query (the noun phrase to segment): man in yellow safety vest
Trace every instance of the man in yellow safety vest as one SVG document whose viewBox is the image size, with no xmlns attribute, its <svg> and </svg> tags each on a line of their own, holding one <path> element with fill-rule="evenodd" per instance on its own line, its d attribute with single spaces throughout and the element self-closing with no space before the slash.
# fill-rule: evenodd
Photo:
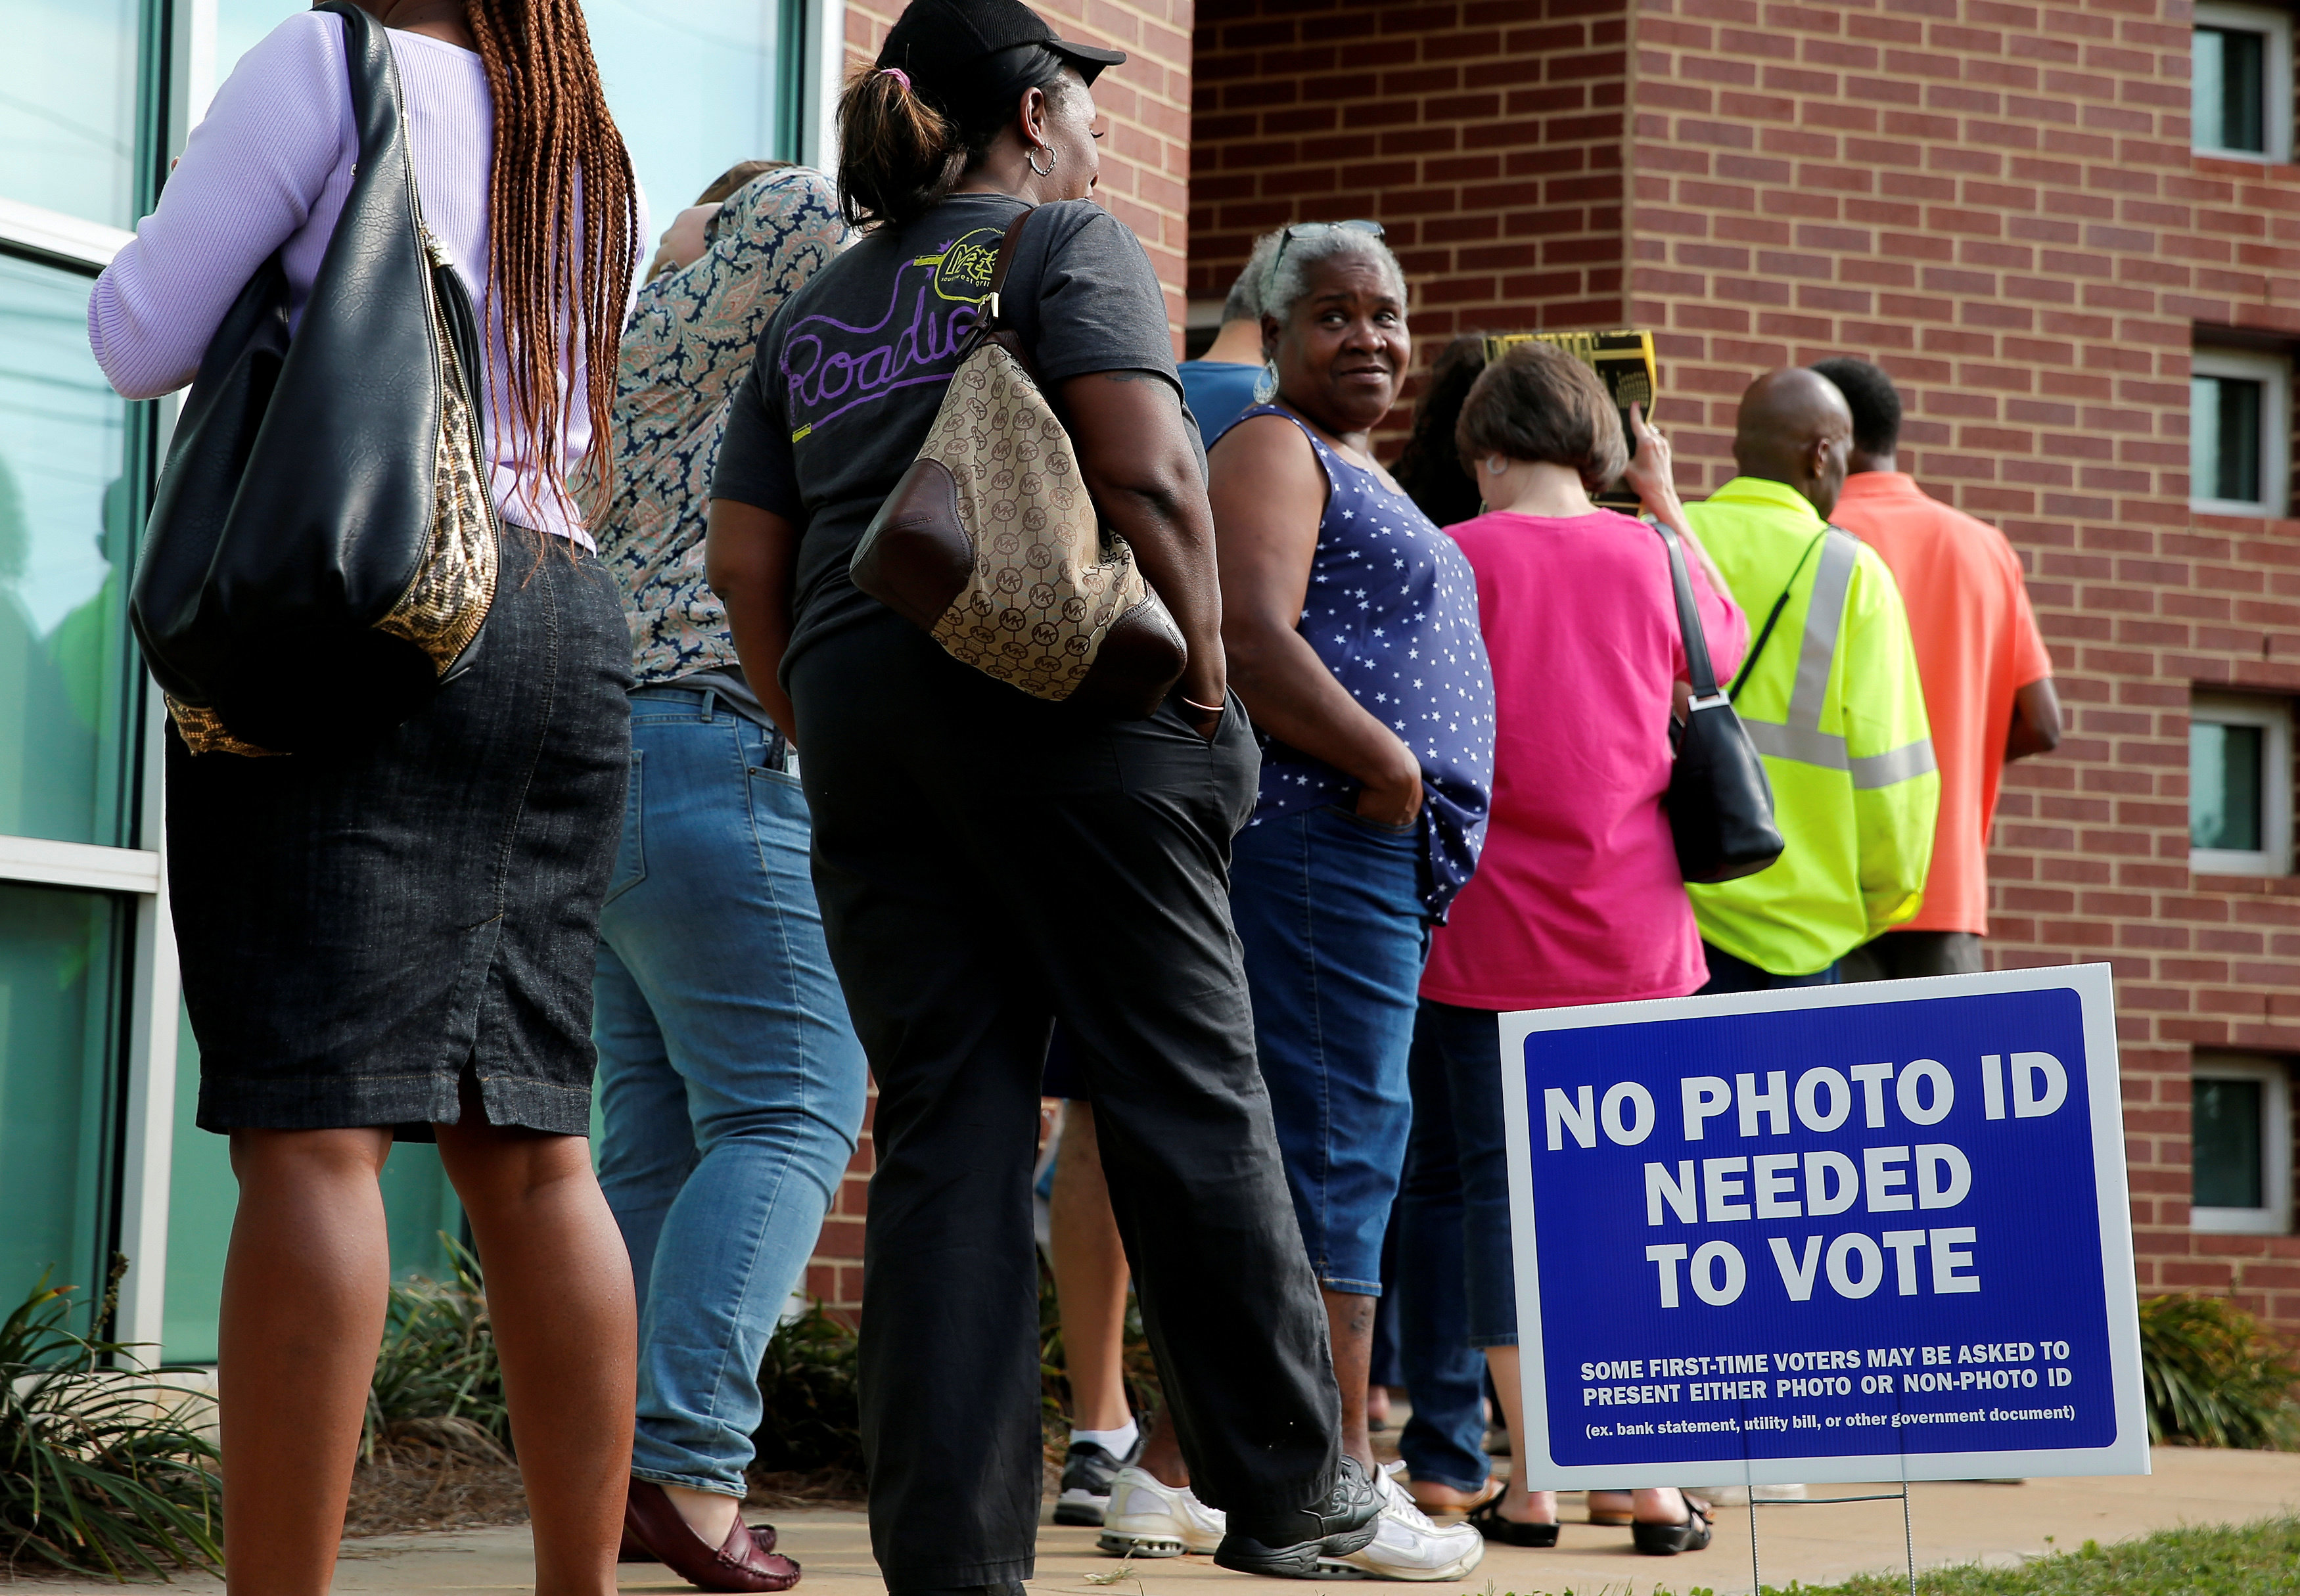
<svg viewBox="0 0 2300 1596">
<path fill-rule="evenodd" d="M 1841 393 L 1816 372 L 1791 367 L 1760 377 L 1742 396 L 1734 448 L 1739 475 L 1686 513 L 1754 628 L 1749 653 L 1731 689 L 1736 706 L 1764 761 L 1787 851 L 1773 866 L 1741 880 L 1689 888 L 1709 963 L 1708 993 L 1835 984 L 1840 956 L 1918 912 L 1933 844 L 1939 785 L 1908 620 L 1892 575 L 1875 552 L 1827 521 L 1846 477 L 1853 420 Z"/>
</svg>

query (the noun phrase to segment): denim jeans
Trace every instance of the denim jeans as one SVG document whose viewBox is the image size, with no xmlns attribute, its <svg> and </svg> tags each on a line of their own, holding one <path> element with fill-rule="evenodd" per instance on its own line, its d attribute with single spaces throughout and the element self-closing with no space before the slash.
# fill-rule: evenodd
<svg viewBox="0 0 2300 1596">
<path fill-rule="evenodd" d="M 1412 1477 L 1471 1492 L 1487 1478 L 1490 1466 L 1483 1451 L 1485 1346 L 1517 1344 L 1518 1328 L 1504 1136 L 1498 1017 L 1496 1013 L 1425 1001 L 1419 1007 L 1412 1056 L 1412 1129 L 1398 1218 L 1401 1355 L 1413 1412 L 1398 1442 Z"/>
<path fill-rule="evenodd" d="M 1418 989 L 1429 943 L 1418 892 L 1424 852 L 1418 826 L 1395 831 L 1329 805 L 1248 826 L 1234 842 L 1231 902 L 1252 1000 L 1258 1060 L 1268 1087 L 1288 1180 L 1309 1258 L 1323 1288 L 1379 1297 L 1382 1241 L 1402 1176 L 1412 1107 L 1407 1080 Z"/>
<path fill-rule="evenodd" d="M 856 1143 L 864 1101 L 866 1067 L 828 956 L 810 870 L 809 810 L 779 736 L 733 712 L 708 689 L 649 686 L 631 692 L 632 756 L 621 849 L 601 921 L 594 984 L 602 1111 L 601 1183 L 631 1254 L 642 1313 L 634 1475 L 661 1483 L 739 1496 L 762 1409 L 756 1376 L 764 1346 L 807 1259 Z"/>
</svg>

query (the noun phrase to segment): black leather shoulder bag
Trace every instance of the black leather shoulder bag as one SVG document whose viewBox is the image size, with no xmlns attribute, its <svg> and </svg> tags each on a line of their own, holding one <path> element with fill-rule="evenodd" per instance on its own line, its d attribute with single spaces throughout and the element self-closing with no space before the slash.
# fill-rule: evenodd
<svg viewBox="0 0 2300 1596">
<path fill-rule="evenodd" d="M 288 333 L 287 282 L 277 255 L 255 273 L 213 336 L 177 425 L 142 544 L 130 597 L 129 617 L 179 732 L 193 752 L 292 752 L 374 736 L 414 713 L 471 659 L 495 593 L 501 554 L 482 443 L 479 335 L 470 295 L 421 218 L 395 64 L 383 26 L 347 0 L 318 5 L 345 23 L 351 104 L 360 147 L 354 179 L 297 328 Z"/>
<path fill-rule="evenodd" d="M 1726 694 L 1717 684 L 1679 540 L 1669 526 L 1654 523 L 1668 553 L 1679 627 L 1692 693 L 1684 726 L 1671 728 L 1677 748 L 1665 802 L 1682 878 L 1689 883 L 1718 883 L 1752 875 L 1773 864 L 1784 851 L 1785 842 L 1776 824 L 1771 786 L 1760 757 Z M 1751 652 L 1752 661 L 1763 646 L 1762 637 Z"/>
</svg>

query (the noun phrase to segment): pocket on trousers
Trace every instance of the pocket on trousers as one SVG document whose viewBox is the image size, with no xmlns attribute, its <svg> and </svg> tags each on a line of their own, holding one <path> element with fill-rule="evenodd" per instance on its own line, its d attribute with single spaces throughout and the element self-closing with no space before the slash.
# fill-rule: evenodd
<svg viewBox="0 0 2300 1596">
<path fill-rule="evenodd" d="M 622 828 L 611 883 L 604 902 L 609 903 L 646 879 L 646 872 L 644 850 L 642 788 L 643 751 L 633 747 L 629 756 L 629 770 Z"/>
<path fill-rule="evenodd" d="M 1418 835 L 1423 820 L 1423 810 L 1417 810 L 1412 818 L 1402 825 L 1395 827 L 1373 820 L 1359 814 L 1353 809 L 1338 803 L 1325 805 L 1328 810 L 1370 835 L 1379 837 L 1396 840 L 1412 839 Z"/>
</svg>

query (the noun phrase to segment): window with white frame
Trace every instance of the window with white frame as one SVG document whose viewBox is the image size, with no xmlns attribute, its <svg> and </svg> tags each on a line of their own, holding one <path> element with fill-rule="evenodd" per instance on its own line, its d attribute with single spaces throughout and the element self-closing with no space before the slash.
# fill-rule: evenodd
<svg viewBox="0 0 2300 1596">
<path fill-rule="evenodd" d="M 2197 1231 L 2246 1234 L 2285 1234 L 2291 1227 L 2293 1130 L 2291 1122 L 2289 1067 L 2274 1059 L 2201 1055 L 2193 1068 L 2191 1150 L 2192 1175 L 2190 1227 Z"/>
<path fill-rule="evenodd" d="M 2189 796 L 2192 869 L 2208 874 L 2285 875 L 2292 870 L 2293 785 L 2290 701 L 2264 695 L 2197 694 L 2191 706 Z"/>
<path fill-rule="evenodd" d="M 2294 94 L 2293 19 L 2289 11 L 2279 7 L 2211 3 L 2195 5 L 2192 53 L 2192 145 L 2197 153 L 2281 162 L 2292 160 Z"/>
<path fill-rule="evenodd" d="M 2288 503 L 2291 361 L 2288 355 L 2248 350 L 2197 347 L 2192 354 L 2190 494 L 2192 508 L 2211 513 L 2271 517 L 2286 515 Z"/>
</svg>

